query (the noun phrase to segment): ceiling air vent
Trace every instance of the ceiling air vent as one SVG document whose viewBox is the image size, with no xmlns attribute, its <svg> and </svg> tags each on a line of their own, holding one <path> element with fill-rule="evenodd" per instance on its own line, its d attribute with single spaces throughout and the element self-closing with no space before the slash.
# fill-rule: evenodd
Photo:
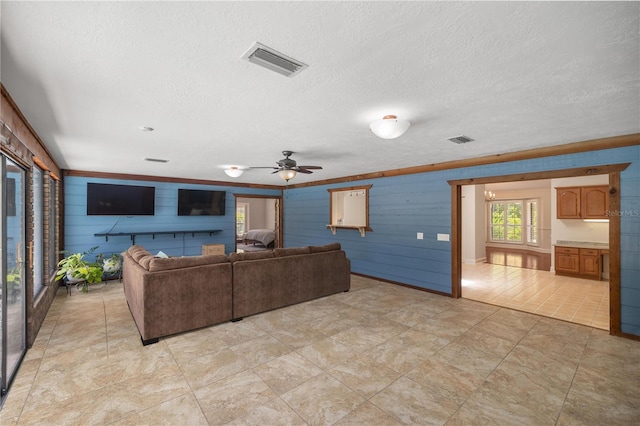
<svg viewBox="0 0 640 426">
<path fill-rule="evenodd" d="M 465 135 L 460 135 L 460 136 L 449 138 L 447 139 L 450 141 L 459 144 L 464 144 L 475 140 Z"/>
<path fill-rule="evenodd" d="M 257 42 L 241 57 L 244 59 L 278 73 L 288 77 L 292 77 L 304 69 L 309 66 L 301 62 L 285 55 Z"/>
</svg>

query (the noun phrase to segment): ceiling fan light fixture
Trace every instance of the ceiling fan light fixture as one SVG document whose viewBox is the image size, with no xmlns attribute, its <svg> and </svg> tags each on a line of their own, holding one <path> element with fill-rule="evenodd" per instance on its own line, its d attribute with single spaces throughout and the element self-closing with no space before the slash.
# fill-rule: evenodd
<svg viewBox="0 0 640 426">
<path fill-rule="evenodd" d="M 242 170 L 235 166 L 233 166 L 229 168 L 224 170 L 225 174 L 226 174 L 230 177 L 236 178 L 241 176 L 243 174 L 243 170 Z"/>
<path fill-rule="evenodd" d="M 384 139 L 394 139 L 399 137 L 405 133 L 410 126 L 410 122 L 405 120 L 398 119 L 396 115 L 387 115 L 380 119 L 375 121 L 370 124 L 371 131 L 377 136 Z"/>
<path fill-rule="evenodd" d="M 297 175 L 297 171 L 290 169 L 283 169 L 278 171 L 278 175 L 283 179 L 286 181 L 288 181 L 293 178 Z"/>
</svg>

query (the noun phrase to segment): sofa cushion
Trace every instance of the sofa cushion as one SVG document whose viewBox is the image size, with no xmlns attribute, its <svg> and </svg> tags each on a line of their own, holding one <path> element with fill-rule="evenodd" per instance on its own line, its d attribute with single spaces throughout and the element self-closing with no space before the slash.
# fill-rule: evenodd
<svg viewBox="0 0 640 426">
<path fill-rule="evenodd" d="M 220 254 L 216 254 L 212 255 L 192 256 L 165 258 L 161 258 L 153 257 L 149 264 L 149 271 L 152 272 L 185 268 L 220 263 L 226 263 L 230 260 L 224 255 Z"/>
<path fill-rule="evenodd" d="M 147 250 L 140 246 L 135 245 L 130 247 L 128 251 L 135 261 L 138 263 L 141 258 L 146 256 L 151 255 Z"/>
<path fill-rule="evenodd" d="M 150 253 L 149 255 L 143 256 L 138 262 L 141 267 L 148 271 L 149 269 L 151 260 L 154 258 Z"/>
<path fill-rule="evenodd" d="M 341 244 L 337 242 L 333 243 L 331 243 L 321 246 L 309 246 L 310 252 L 313 253 L 332 251 L 340 250 L 341 248 Z"/>
<path fill-rule="evenodd" d="M 308 254 L 311 252 L 310 251 L 309 247 L 293 247 L 291 248 L 277 248 L 273 250 L 275 258 L 276 257 L 282 257 L 296 255 Z"/>
<path fill-rule="evenodd" d="M 254 260 L 272 258 L 274 257 L 273 251 L 269 250 L 263 251 L 251 252 L 233 253 L 229 254 L 229 260 L 232 262 L 247 260 Z"/>
</svg>

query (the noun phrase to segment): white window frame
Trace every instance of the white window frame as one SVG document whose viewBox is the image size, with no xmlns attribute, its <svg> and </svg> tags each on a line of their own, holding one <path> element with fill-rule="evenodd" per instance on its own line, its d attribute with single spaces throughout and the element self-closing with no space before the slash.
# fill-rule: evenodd
<svg viewBox="0 0 640 426">
<path fill-rule="evenodd" d="M 236 205 L 236 220 L 235 224 L 236 228 L 236 235 L 241 236 L 245 234 L 249 228 L 249 211 L 250 203 L 238 202 Z M 242 209 L 244 210 L 244 232 L 238 232 L 237 210 Z"/>
<path fill-rule="evenodd" d="M 526 199 L 516 199 L 492 200 L 487 202 L 488 231 L 487 240 L 492 243 L 514 244 L 519 245 L 536 246 L 540 246 L 540 200 L 535 198 L 528 198 Z M 521 238 L 520 240 L 508 240 L 507 237 L 509 232 L 509 228 L 518 227 L 518 225 L 509 224 L 507 215 L 509 204 L 519 204 L 521 207 L 521 222 L 519 226 Z M 499 204 L 504 205 L 504 220 L 502 224 L 496 225 L 492 223 L 492 214 L 493 206 Z M 500 225 L 503 229 L 503 239 L 493 239 L 493 228 Z M 534 218 L 531 210 L 532 206 L 535 210 L 535 221 L 538 223 L 533 223 Z"/>
</svg>

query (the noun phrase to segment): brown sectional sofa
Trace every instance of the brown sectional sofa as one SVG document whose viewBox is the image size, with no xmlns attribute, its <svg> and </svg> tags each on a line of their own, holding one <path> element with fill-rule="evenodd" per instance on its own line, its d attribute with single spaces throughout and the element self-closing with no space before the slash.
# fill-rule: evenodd
<svg viewBox="0 0 640 426">
<path fill-rule="evenodd" d="M 134 245 L 123 254 L 123 282 L 125 297 L 144 344 L 156 343 L 160 337 L 212 325 L 231 320 L 239 320 L 246 316 L 349 290 L 350 286 L 350 263 L 338 242 L 323 246 L 277 249 L 272 251 L 218 255 L 161 258 L 155 257 L 142 247 Z"/>
<path fill-rule="evenodd" d="M 233 267 L 233 315 L 236 320 L 243 317 L 340 292 L 348 291 L 350 287 L 350 263 L 338 242 L 329 245 L 294 248 L 278 248 L 270 251 L 247 253 L 233 253 L 229 257 Z"/>
<path fill-rule="evenodd" d="M 144 344 L 155 343 L 160 337 L 232 320 L 232 266 L 226 255 L 214 255 L 167 258 L 157 258 L 140 246 L 134 245 L 123 254 L 123 286 L 126 299 Z"/>
</svg>

